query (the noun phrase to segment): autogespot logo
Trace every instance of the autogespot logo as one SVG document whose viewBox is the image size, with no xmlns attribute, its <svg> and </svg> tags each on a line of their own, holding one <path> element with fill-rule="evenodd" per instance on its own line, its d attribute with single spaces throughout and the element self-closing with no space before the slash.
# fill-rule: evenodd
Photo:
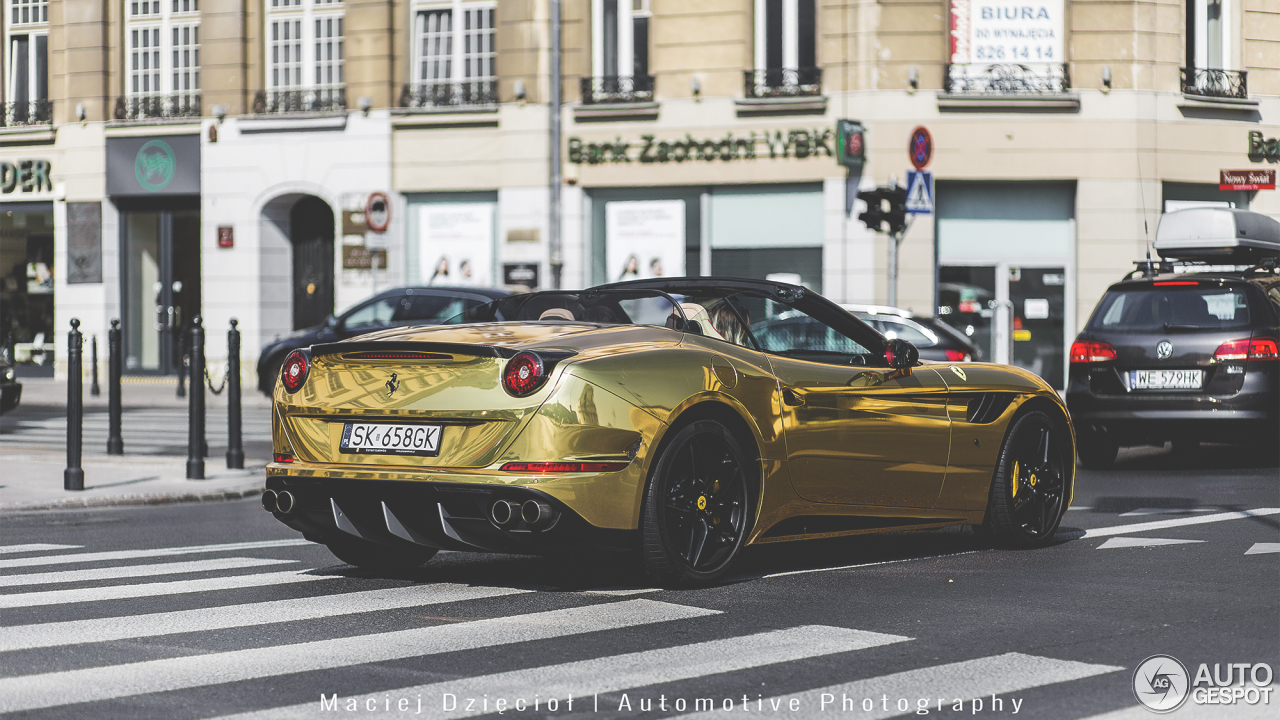
<svg viewBox="0 0 1280 720">
<path fill-rule="evenodd" d="M 1145 660 L 1136 668 L 1133 678 L 1133 691 L 1138 702 L 1149 710 L 1159 713 L 1168 713 L 1180 707 L 1187 700 L 1189 684 L 1189 675 L 1184 665 L 1174 657 L 1166 655 L 1154 655 Z"/>
<path fill-rule="evenodd" d="M 144 143 L 135 156 L 135 177 L 140 186 L 150 192 L 158 192 L 164 190 L 173 180 L 176 170 L 176 156 L 170 145 L 158 138 Z"/>
</svg>

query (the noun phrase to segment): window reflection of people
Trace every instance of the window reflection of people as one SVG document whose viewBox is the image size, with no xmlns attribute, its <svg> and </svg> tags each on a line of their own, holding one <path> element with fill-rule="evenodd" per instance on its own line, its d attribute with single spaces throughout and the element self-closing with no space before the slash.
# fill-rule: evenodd
<svg viewBox="0 0 1280 720">
<path fill-rule="evenodd" d="M 443 282 L 447 282 L 449 278 L 449 264 L 446 256 L 441 256 L 437 264 L 434 272 L 428 283 L 430 285 L 436 284 L 437 281 Z"/>
<path fill-rule="evenodd" d="M 621 274 L 618 276 L 617 281 L 635 279 L 639 279 L 639 262 L 638 257 L 634 254 L 630 254 L 625 263 Z"/>
<path fill-rule="evenodd" d="M 469 286 L 474 284 L 472 274 L 473 276 L 471 265 L 469 260 L 462 260 L 459 266 L 459 284 Z"/>
<path fill-rule="evenodd" d="M 655 257 L 650 261 L 650 277 L 663 277 L 663 270 L 661 258 Z"/>
</svg>

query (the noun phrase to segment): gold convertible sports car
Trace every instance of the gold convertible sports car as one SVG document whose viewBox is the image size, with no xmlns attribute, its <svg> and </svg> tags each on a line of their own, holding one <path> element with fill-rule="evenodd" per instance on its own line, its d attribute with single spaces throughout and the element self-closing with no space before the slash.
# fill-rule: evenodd
<svg viewBox="0 0 1280 720">
<path fill-rule="evenodd" d="M 473 309 L 441 326 L 398 328 L 294 352 L 286 359 L 274 391 L 273 452 L 262 505 L 284 523 L 352 565 L 385 570 L 420 566 L 441 549 L 509 553 L 550 553 L 604 547 L 638 551 L 652 580 L 667 586 L 708 584 L 724 576 L 746 544 L 967 524 L 1002 544 L 1027 547 L 1049 542 L 1071 500 L 1075 473 L 1075 438 L 1064 403 L 1045 381 L 1018 368 L 986 364 L 921 363 L 909 342 L 885 337 L 829 300 L 803 287 L 767 281 L 707 277 L 640 280 L 575 291 L 516 294 Z"/>
</svg>

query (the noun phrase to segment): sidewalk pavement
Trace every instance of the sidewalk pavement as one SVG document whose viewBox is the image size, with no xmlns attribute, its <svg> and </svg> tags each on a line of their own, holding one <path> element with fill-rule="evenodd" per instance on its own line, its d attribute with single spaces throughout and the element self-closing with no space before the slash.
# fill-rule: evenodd
<svg viewBox="0 0 1280 720">
<path fill-rule="evenodd" d="M 225 467 L 225 430 L 214 421 L 225 422 L 226 394 L 215 396 L 206 390 L 206 437 L 211 447 L 205 462 L 205 480 L 186 480 L 186 398 L 175 397 L 176 381 L 171 378 L 145 383 L 134 382 L 122 384 L 123 425 L 126 437 L 126 456 L 106 456 L 104 443 L 88 441 L 91 434 L 105 432 L 106 386 L 99 397 L 92 397 L 85 383 L 86 439 L 82 456 L 85 489 L 77 492 L 62 489 L 66 457 L 64 434 L 67 391 L 66 382 L 23 378 L 22 403 L 0 421 L 0 512 L 6 511 L 215 501 L 245 497 L 261 493 L 265 483 L 264 465 L 269 461 L 270 438 L 252 435 L 249 427 L 269 428 L 270 401 L 251 387 L 243 391 L 242 414 L 245 419 L 245 470 L 230 470 Z M 144 431 L 150 434 L 171 436 L 160 444 L 166 449 L 150 454 L 136 452 L 143 444 L 130 441 L 130 436 Z M 144 424 L 164 426 L 155 430 L 145 429 Z"/>
</svg>

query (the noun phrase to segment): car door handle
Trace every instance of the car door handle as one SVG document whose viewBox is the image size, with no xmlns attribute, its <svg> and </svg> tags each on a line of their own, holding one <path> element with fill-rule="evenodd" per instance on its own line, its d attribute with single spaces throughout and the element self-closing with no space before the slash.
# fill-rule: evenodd
<svg viewBox="0 0 1280 720">
<path fill-rule="evenodd" d="M 803 406 L 805 402 L 804 398 L 790 388 L 783 388 L 782 395 L 784 404 L 791 406 Z"/>
</svg>

